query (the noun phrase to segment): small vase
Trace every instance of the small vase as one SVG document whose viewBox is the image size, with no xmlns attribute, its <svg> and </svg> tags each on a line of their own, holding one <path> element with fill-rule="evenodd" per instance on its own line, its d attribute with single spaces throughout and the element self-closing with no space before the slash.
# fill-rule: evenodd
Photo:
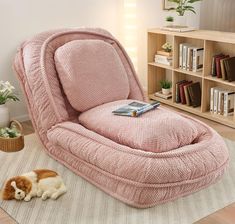
<svg viewBox="0 0 235 224">
<path fill-rule="evenodd" d="M 0 106 L 0 128 L 4 127 L 8 127 L 10 120 L 10 116 L 8 107 L 4 104 L 3 104 L 1 105 Z"/>
<path fill-rule="evenodd" d="M 169 95 L 171 93 L 171 89 L 166 89 L 162 88 L 162 94 L 167 95 Z"/>
<path fill-rule="evenodd" d="M 187 27 L 187 18 L 184 14 L 184 16 L 178 16 L 177 19 L 177 25 L 181 26 L 182 27 Z"/>
</svg>

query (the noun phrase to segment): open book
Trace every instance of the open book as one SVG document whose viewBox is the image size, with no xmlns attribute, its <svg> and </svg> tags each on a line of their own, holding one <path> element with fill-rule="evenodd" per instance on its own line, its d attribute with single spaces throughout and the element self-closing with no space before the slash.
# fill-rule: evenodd
<svg viewBox="0 0 235 224">
<path fill-rule="evenodd" d="M 137 117 L 142 114 L 150 110 L 157 108 L 161 104 L 157 101 L 156 101 L 150 104 L 146 103 L 142 103 L 136 102 L 135 101 L 131 103 L 116 110 L 112 112 L 113 114 L 123 116 Z"/>
</svg>

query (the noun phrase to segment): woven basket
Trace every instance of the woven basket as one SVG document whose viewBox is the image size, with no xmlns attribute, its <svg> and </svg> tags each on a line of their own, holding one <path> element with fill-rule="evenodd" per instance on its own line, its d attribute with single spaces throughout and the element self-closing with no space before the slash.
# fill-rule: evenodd
<svg viewBox="0 0 235 224">
<path fill-rule="evenodd" d="M 22 150 L 24 147 L 24 143 L 23 128 L 19 121 L 15 121 L 17 120 L 12 120 L 9 125 L 10 128 L 14 123 L 19 131 L 20 131 L 21 135 L 21 136 L 13 138 L 6 138 L 0 137 L 0 150 L 6 152 L 16 152 Z"/>
</svg>

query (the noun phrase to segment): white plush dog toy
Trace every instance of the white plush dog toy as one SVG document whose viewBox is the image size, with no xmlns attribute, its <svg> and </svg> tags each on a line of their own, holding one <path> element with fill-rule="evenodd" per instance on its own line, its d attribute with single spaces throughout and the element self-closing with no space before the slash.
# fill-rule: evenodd
<svg viewBox="0 0 235 224">
<path fill-rule="evenodd" d="M 6 182 L 2 191 L 2 198 L 5 200 L 10 200 L 14 199 L 19 200 L 30 201 L 34 197 L 42 197 L 42 200 L 46 200 L 47 198 L 56 199 L 67 191 L 62 179 L 55 171 L 43 169 L 41 170 L 35 170 L 28 173 L 22 174 L 24 175 L 14 177 L 10 179 Z"/>
</svg>

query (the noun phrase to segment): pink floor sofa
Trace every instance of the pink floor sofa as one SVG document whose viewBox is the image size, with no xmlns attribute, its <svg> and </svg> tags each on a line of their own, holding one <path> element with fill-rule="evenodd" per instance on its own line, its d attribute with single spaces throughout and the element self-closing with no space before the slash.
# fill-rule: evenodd
<svg viewBox="0 0 235 224">
<path fill-rule="evenodd" d="M 25 94 L 33 125 L 47 152 L 51 156 L 88 181 L 112 196 L 132 206 L 142 208 L 150 207 L 197 191 L 204 188 L 217 181 L 223 174 L 228 164 L 229 157 L 225 143 L 216 132 L 206 125 L 195 119 L 167 110 L 162 106 L 137 118 L 116 116 L 111 113 L 116 108 L 133 101 L 145 101 L 144 94 L 129 58 L 118 41 L 105 30 L 97 29 L 69 29 L 65 30 L 58 30 L 41 33 L 21 45 L 16 56 L 14 66 Z"/>
</svg>

